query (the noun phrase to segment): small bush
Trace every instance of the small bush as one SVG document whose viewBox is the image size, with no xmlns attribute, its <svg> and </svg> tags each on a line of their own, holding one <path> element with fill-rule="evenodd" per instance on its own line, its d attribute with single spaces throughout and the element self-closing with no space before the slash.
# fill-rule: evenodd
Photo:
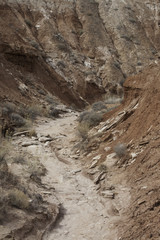
<svg viewBox="0 0 160 240">
<path fill-rule="evenodd" d="M 11 120 L 14 125 L 14 126 L 19 127 L 20 127 L 24 126 L 26 122 L 24 118 L 22 116 L 17 113 L 12 113 L 11 116 Z"/>
<path fill-rule="evenodd" d="M 46 173 L 46 169 L 43 165 L 39 163 L 39 161 L 35 159 L 35 161 L 30 163 L 29 162 L 29 166 L 28 170 L 30 174 L 30 175 L 34 175 L 39 177 L 40 176 L 44 176 Z"/>
<path fill-rule="evenodd" d="M 3 104 L 3 107 L 7 108 L 9 112 L 10 113 L 14 112 L 16 108 L 16 105 L 12 103 L 8 102 L 7 102 Z"/>
<path fill-rule="evenodd" d="M 85 111 L 81 113 L 80 114 L 78 118 L 78 121 L 81 122 L 82 122 L 85 117 L 86 116 L 90 113 L 87 111 Z"/>
<path fill-rule="evenodd" d="M 11 205 L 21 209 L 27 209 L 29 206 L 29 197 L 23 192 L 17 189 L 10 191 L 9 196 L 9 202 Z"/>
<path fill-rule="evenodd" d="M 84 140 L 88 138 L 89 125 L 86 123 L 81 123 L 79 124 L 77 129 L 80 137 Z"/>
<path fill-rule="evenodd" d="M 48 103 L 53 105 L 56 106 L 57 104 L 57 103 L 53 98 L 52 96 L 48 95 L 45 97 L 45 99 Z"/>
<path fill-rule="evenodd" d="M 7 102 L 3 104 L 2 109 L 2 116 L 7 117 L 9 117 L 14 111 L 15 113 L 16 107 L 13 103 Z"/>
<path fill-rule="evenodd" d="M 69 53 L 70 51 L 69 46 L 65 43 L 59 43 L 57 46 L 60 51 Z"/>
<path fill-rule="evenodd" d="M 32 105 L 34 106 L 31 106 L 26 109 L 27 117 L 33 120 L 35 120 L 37 116 L 41 116 L 42 115 L 42 111 L 43 111 L 41 107 L 36 105 Z"/>
<path fill-rule="evenodd" d="M 7 213 L 8 207 L 8 200 L 6 196 L 5 195 L 4 191 L 1 189 L 0 192 L 0 223 L 1 225 L 4 221 Z"/>
<path fill-rule="evenodd" d="M 0 184 L 3 185 L 4 181 L 5 183 L 7 179 L 8 181 L 8 177 L 10 173 L 8 171 L 8 166 L 5 160 L 2 162 L 1 161 L 0 168 Z"/>
<path fill-rule="evenodd" d="M 37 137 L 37 133 L 36 133 L 35 129 L 31 129 L 29 132 L 29 137 Z"/>
<path fill-rule="evenodd" d="M 39 44 L 37 42 L 33 41 L 30 42 L 30 43 L 34 48 L 39 49 Z"/>
<path fill-rule="evenodd" d="M 118 143 L 114 148 L 114 150 L 116 154 L 119 158 L 123 157 L 126 153 L 127 149 L 126 145 L 122 143 Z"/>
<path fill-rule="evenodd" d="M 46 93 L 43 89 L 39 89 L 38 91 L 40 94 L 45 96 L 46 94 Z"/>
<path fill-rule="evenodd" d="M 25 159 L 24 156 L 20 155 L 18 155 L 14 157 L 13 160 L 14 163 L 17 163 L 20 164 L 18 163 L 23 164 L 25 163 Z"/>
<path fill-rule="evenodd" d="M 123 98 L 117 97 L 113 97 L 115 96 L 111 97 L 110 97 L 105 100 L 105 103 L 108 104 L 116 104 L 121 103 L 122 99 Z"/>
<path fill-rule="evenodd" d="M 65 68 L 66 66 L 64 62 L 63 61 L 59 61 L 57 64 L 57 66 L 61 68 Z"/>
<path fill-rule="evenodd" d="M 49 110 L 49 116 L 55 117 L 59 117 L 60 111 L 53 106 L 51 106 Z"/>
<path fill-rule="evenodd" d="M 103 114 L 99 113 L 93 111 L 89 112 L 85 111 L 86 112 L 81 113 L 78 120 L 80 122 L 86 123 L 89 127 L 89 128 L 95 126 L 99 124 L 99 123 L 102 119 L 102 115 Z"/>
<path fill-rule="evenodd" d="M 25 18 L 25 23 L 31 28 L 33 26 L 30 20 L 26 19 Z"/>
<path fill-rule="evenodd" d="M 106 104 L 101 101 L 100 101 L 98 102 L 97 102 L 92 105 L 92 109 L 95 111 L 100 111 L 104 109 L 107 109 L 106 105 L 104 105 Z"/>
<path fill-rule="evenodd" d="M 107 169 L 106 165 L 102 164 L 101 164 L 98 169 L 100 170 L 98 171 L 105 172 L 107 171 Z"/>
<path fill-rule="evenodd" d="M 4 161 L 5 159 L 6 151 L 0 148 L 0 163 Z"/>
<path fill-rule="evenodd" d="M 122 35 L 121 38 L 125 39 L 127 41 L 131 41 L 131 37 L 130 37 L 126 35 Z"/>
</svg>

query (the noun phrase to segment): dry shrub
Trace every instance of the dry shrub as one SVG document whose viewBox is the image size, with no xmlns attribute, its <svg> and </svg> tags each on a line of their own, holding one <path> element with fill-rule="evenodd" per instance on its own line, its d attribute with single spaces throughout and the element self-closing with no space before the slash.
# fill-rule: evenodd
<svg viewBox="0 0 160 240">
<path fill-rule="evenodd" d="M 35 129 L 32 129 L 30 130 L 28 135 L 30 136 L 28 137 L 37 137 L 37 133 L 36 133 Z"/>
<path fill-rule="evenodd" d="M 8 102 L 7 102 L 3 104 L 2 109 L 2 115 L 4 116 L 8 116 L 12 113 L 16 111 L 16 105 L 12 103 Z"/>
<path fill-rule="evenodd" d="M 77 129 L 80 137 L 84 140 L 88 138 L 89 125 L 87 123 L 83 123 L 83 122 L 79 124 Z"/>
<path fill-rule="evenodd" d="M 112 97 L 108 97 L 105 101 L 106 104 L 118 104 L 122 102 L 123 98 L 118 97 L 114 96 L 116 97 L 113 96 Z"/>
<path fill-rule="evenodd" d="M 11 120 L 14 126 L 19 127 L 20 127 L 24 126 L 26 122 L 24 118 L 20 115 L 17 113 L 12 113 L 11 116 Z"/>
<path fill-rule="evenodd" d="M 12 190 L 10 191 L 8 196 L 9 198 L 9 202 L 11 205 L 21 209 L 27 209 L 29 206 L 29 197 L 23 192 L 17 189 Z"/>
<path fill-rule="evenodd" d="M 39 161 L 35 159 L 34 162 L 30 162 L 28 168 L 28 172 L 29 170 L 30 175 L 35 175 L 39 177 L 40 176 L 44 176 L 46 173 L 46 169 Z"/>
<path fill-rule="evenodd" d="M 59 118 L 59 114 L 62 112 L 60 110 L 55 108 L 54 106 L 50 106 L 49 112 L 49 116 L 57 118 L 58 116 Z"/>
<path fill-rule="evenodd" d="M 3 223 L 6 218 L 6 217 L 8 210 L 8 200 L 7 196 L 6 196 L 4 191 L 2 190 L 4 189 L 0 189 L 0 224 L 4 224 Z"/>
<path fill-rule="evenodd" d="M 25 157 L 22 155 L 18 155 L 13 158 L 13 162 L 19 164 L 23 164 L 27 161 L 25 161 Z"/>
<path fill-rule="evenodd" d="M 120 158 L 126 155 L 127 148 L 125 144 L 121 143 L 118 143 L 114 148 L 114 150 L 117 156 Z"/>
<path fill-rule="evenodd" d="M 84 123 L 88 125 L 90 127 L 88 128 L 95 126 L 99 124 L 102 119 L 102 113 L 98 113 L 93 111 L 89 112 L 91 111 L 84 111 L 86 112 L 82 112 L 79 117 L 78 121 L 81 123 L 83 122 Z"/>
<path fill-rule="evenodd" d="M 82 120 L 86 118 L 85 117 L 89 114 L 89 111 L 85 111 L 81 113 L 80 114 L 78 118 L 78 121 L 80 122 L 84 121 Z"/>
<path fill-rule="evenodd" d="M 53 98 L 53 97 L 48 94 L 49 95 L 46 95 L 45 99 L 48 103 L 53 105 L 56 106 L 57 104 L 57 103 Z"/>
<path fill-rule="evenodd" d="M 26 111 L 27 117 L 31 119 L 31 120 L 35 120 L 37 116 L 41 116 L 43 112 L 42 107 L 37 105 L 33 105 L 29 107 L 26 109 Z"/>
<path fill-rule="evenodd" d="M 107 166 L 103 164 L 101 164 L 98 169 L 99 169 L 100 172 L 106 172 L 107 170 Z"/>
<path fill-rule="evenodd" d="M 92 104 L 92 109 L 97 112 L 97 111 L 106 110 L 107 110 L 107 108 L 104 102 L 100 101 L 98 102 L 94 102 L 96 103 Z"/>
<path fill-rule="evenodd" d="M 6 150 L 1 148 L 0 149 L 0 164 L 5 160 Z"/>
</svg>

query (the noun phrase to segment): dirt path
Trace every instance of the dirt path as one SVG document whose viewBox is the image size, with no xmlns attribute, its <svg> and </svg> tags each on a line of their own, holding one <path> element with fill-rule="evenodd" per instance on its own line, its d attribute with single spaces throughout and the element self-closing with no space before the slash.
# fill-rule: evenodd
<svg viewBox="0 0 160 240">
<path fill-rule="evenodd" d="M 47 231 L 42 239 L 47 240 L 101 240 L 117 240 L 116 233 L 112 226 L 112 220 L 118 220 L 118 216 L 115 215 L 110 218 L 107 213 L 112 205 L 112 200 L 100 197 L 96 190 L 96 186 L 90 179 L 83 175 L 80 162 L 77 155 L 73 154 L 72 148 L 75 143 L 75 130 L 77 114 L 72 112 L 66 114 L 62 117 L 55 120 L 46 120 L 42 119 L 38 121 L 36 128 L 37 133 L 42 136 L 48 134 L 54 139 L 52 143 L 53 149 L 46 144 L 42 144 L 31 146 L 27 148 L 34 156 L 39 157 L 41 161 L 48 171 L 47 175 L 42 180 L 44 185 L 49 188 L 55 188 L 55 192 L 46 196 L 47 201 L 53 202 L 53 194 L 56 195 L 58 201 L 61 206 L 61 216 L 52 231 Z"/>
</svg>

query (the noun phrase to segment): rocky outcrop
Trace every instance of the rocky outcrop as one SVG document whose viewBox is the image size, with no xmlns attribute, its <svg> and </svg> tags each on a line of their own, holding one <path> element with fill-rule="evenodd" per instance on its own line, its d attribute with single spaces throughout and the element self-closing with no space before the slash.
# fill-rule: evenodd
<svg viewBox="0 0 160 240">
<path fill-rule="evenodd" d="M 160 46 L 159 43 L 159 2 L 146 1 L 140 2 L 128 0 L 118 2 L 114 0 L 101 1 L 97 0 L 85 1 L 80 0 L 72 1 L 35 1 L 12 0 L 8 1 L 0 1 L 0 41 L 1 63 L 0 70 L 2 75 L 0 82 L 2 88 L 1 96 L 4 98 L 14 97 L 18 94 L 17 99 L 23 99 L 25 95 L 33 97 L 33 88 L 30 86 L 39 83 L 38 88 L 44 88 L 54 94 L 67 103 L 82 107 L 88 102 L 92 102 L 98 99 L 108 97 L 109 94 L 122 95 L 122 91 L 121 86 L 127 77 L 140 71 L 146 66 L 157 59 Z M 29 89 L 24 92 L 17 93 L 17 89 L 20 83 L 25 83 Z M 7 86 L 13 89 L 8 93 Z"/>
</svg>

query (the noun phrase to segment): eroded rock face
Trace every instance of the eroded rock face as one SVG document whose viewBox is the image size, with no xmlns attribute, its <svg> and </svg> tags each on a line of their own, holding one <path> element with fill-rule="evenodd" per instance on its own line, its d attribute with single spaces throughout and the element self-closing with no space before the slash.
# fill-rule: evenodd
<svg viewBox="0 0 160 240">
<path fill-rule="evenodd" d="M 36 82 L 42 83 L 45 88 L 70 104 L 74 102 L 76 106 L 83 107 L 86 102 L 92 102 L 101 98 L 105 98 L 109 93 L 117 95 L 122 95 L 121 85 L 127 76 L 137 73 L 143 68 L 151 62 L 155 61 L 160 47 L 159 39 L 160 35 L 159 28 L 160 21 L 159 10 L 160 4 L 158 0 L 154 2 L 150 0 L 146 1 L 127 0 L 123 1 L 109 0 L 81 0 L 71 1 L 61 0 L 57 1 L 53 0 L 43 1 L 31 0 L 4 1 L 0 0 L 0 52 L 3 53 L 1 59 L 3 63 L 0 67 L 4 75 L 1 80 L 1 86 L 4 80 L 17 84 L 20 82 L 27 82 L 27 78 L 32 78 Z M 4 68 L 10 69 L 7 72 Z"/>
</svg>

